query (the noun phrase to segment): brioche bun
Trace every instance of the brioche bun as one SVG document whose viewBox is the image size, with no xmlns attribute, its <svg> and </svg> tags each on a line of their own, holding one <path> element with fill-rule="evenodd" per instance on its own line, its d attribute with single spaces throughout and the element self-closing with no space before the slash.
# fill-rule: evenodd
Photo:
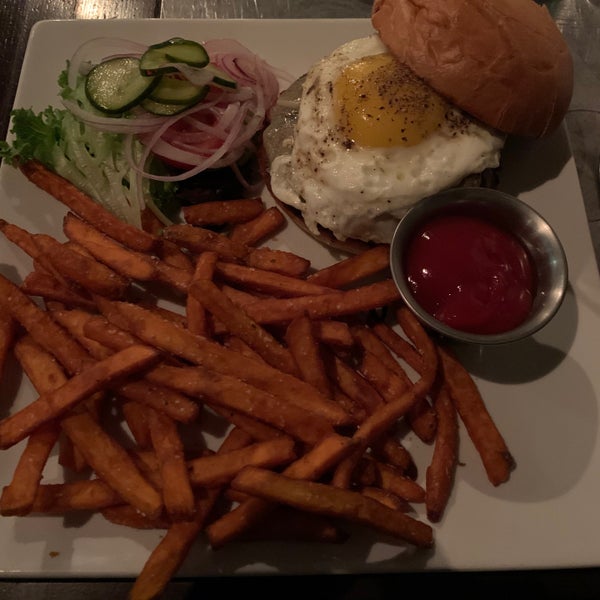
<svg viewBox="0 0 600 600">
<path fill-rule="evenodd" d="M 375 0 L 372 10 L 372 24 L 389 50 L 435 90 L 455 105 L 490 126 L 505 133 L 525 137 L 540 137 L 554 130 L 564 118 L 570 103 L 573 87 L 573 65 L 568 46 L 547 9 L 531 0 Z"/>
</svg>

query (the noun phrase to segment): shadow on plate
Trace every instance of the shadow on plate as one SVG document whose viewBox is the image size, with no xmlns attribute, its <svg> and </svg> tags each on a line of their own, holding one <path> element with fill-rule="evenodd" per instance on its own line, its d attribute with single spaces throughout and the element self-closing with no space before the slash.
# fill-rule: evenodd
<svg viewBox="0 0 600 600">
<path fill-rule="evenodd" d="M 536 189 L 544 183 L 557 177 L 571 157 L 570 146 L 565 128 L 561 126 L 549 135 L 539 139 L 508 138 L 502 154 L 501 165 L 499 172 L 499 188 L 503 191 L 516 196 L 522 193 Z"/>
</svg>

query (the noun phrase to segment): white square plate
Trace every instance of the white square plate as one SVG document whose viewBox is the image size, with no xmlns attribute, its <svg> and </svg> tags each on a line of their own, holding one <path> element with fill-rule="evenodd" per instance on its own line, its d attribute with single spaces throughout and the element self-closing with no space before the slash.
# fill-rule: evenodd
<svg viewBox="0 0 600 600">
<path fill-rule="evenodd" d="M 505 347 L 455 348 L 478 382 L 488 407 L 518 464 L 509 482 L 495 489 L 487 480 L 477 455 L 463 430 L 456 484 L 445 518 L 435 529 L 436 548 L 429 552 L 415 552 L 360 530 L 345 545 L 235 544 L 214 552 L 200 539 L 179 574 L 187 576 L 263 573 L 365 573 L 444 569 L 512 569 L 600 565 L 600 521 L 596 515 L 600 497 L 600 444 L 598 438 L 600 371 L 598 364 L 600 285 L 579 185 L 566 134 L 562 128 L 544 140 L 508 144 L 502 175 L 502 188 L 522 197 L 546 217 L 564 243 L 570 270 L 570 290 L 555 320 L 531 339 Z M 235 38 L 272 64 L 296 76 L 343 42 L 372 32 L 368 19 L 339 20 L 213 20 L 50 21 L 38 23 L 32 31 L 17 92 L 16 106 L 40 110 L 59 103 L 56 80 L 66 61 L 81 42 L 100 36 L 120 37 L 151 44 L 176 36 L 200 40 L 225 37 Z M 0 518 L 0 568 L 3 575 L 57 577 L 136 576 L 162 533 L 124 530 L 97 517 Z M 64 208 L 32 185 L 17 171 L 3 164 L 0 173 L 0 217 L 35 232 L 43 232 L 59 236 Z M 335 260 L 330 253 L 290 225 L 273 244 L 306 255 L 317 268 Z M 19 249 L 0 239 L 0 271 L 17 282 L 27 273 L 31 263 Z M 10 401 L 19 382 L 10 381 L 3 391 L 2 415 L 34 398 L 32 388 L 24 380 L 11 406 Z M 0 454 L 0 484 L 8 484 L 22 445 Z M 421 450 L 413 439 L 411 449 L 419 461 L 421 482 L 430 449 Z M 49 481 L 59 473 L 51 463 L 46 476 Z"/>
</svg>

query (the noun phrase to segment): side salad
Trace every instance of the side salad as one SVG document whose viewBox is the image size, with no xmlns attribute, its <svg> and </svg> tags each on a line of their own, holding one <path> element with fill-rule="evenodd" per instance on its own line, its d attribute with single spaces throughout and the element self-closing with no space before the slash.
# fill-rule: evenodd
<svg viewBox="0 0 600 600">
<path fill-rule="evenodd" d="M 166 225 L 175 221 L 182 205 L 204 200 L 255 194 L 262 184 L 258 176 L 255 162 L 258 137 L 279 94 L 279 79 L 285 76 L 237 41 L 226 39 L 198 42 L 181 38 L 174 38 L 149 46 L 117 38 L 96 38 L 85 43 L 77 49 L 57 79 L 62 108 L 50 106 L 38 113 L 29 108 L 14 109 L 11 115 L 11 141 L 0 143 L 0 158 L 15 166 L 34 159 L 68 180 L 126 222 L 141 227 L 143 210 L 150 210 Z"/>
</svg>

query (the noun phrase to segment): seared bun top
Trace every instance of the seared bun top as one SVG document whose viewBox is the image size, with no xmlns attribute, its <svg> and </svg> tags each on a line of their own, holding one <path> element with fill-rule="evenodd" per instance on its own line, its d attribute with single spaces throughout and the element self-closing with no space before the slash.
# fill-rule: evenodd
<svg viewBox="0 0 600 600">
<path fill-rule="evenodd" d="M 372 12 L 372 24 L 389 50 L 440 94 L 460 108 L 490 126 L 505 133 L 525 137 L 540 137 L 554 130 L 564 118 L 569 106 L 573 89 L 573 65 L 568 46 L 547 9 L 531 0 L 374 0 Z"/>
</svg>

